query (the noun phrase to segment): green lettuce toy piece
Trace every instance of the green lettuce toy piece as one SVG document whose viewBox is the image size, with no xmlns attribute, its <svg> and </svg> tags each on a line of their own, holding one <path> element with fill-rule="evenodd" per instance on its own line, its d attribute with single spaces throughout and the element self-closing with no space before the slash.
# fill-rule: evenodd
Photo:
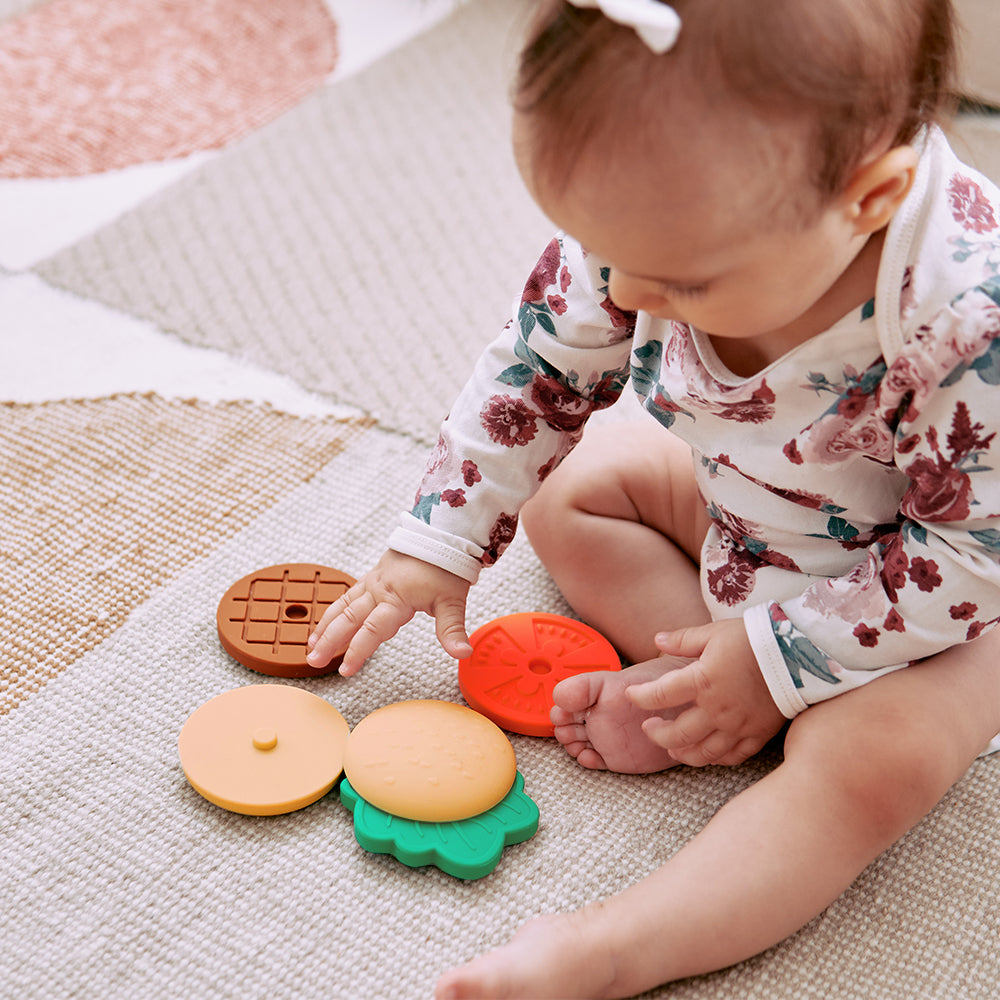
<svg viewBox="0 0 1000 1000">
<path fill-rule="evenodd" d="M 355 838 L 365 850 L 374 853 L 390 854 L 409 867 L 432 865 L 457 878 L 472 880 L 488 875 L 499 862 L 504 847 L 526 841 L 538 830 L 539 811 L 535 802 L 525 794 L 523 776 L 518 772 L 511 790 L 497 805 L 487 811 L 464 820 L 441 823 L 418 821 L 394 816 L 374 806 L 357 793 L 346 778 L 341 782 L 340 797 L 343 804 L 353 812 Z"/>
</svg>

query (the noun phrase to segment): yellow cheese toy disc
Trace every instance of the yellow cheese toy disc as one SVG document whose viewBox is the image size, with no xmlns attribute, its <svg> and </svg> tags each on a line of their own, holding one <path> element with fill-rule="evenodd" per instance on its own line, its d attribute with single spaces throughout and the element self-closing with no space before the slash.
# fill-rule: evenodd
<svg viewBox="0 0 1000 1000">
<path fill-rule="evenodd" d="M 494 723 L 473 710 L 450 702 L 423 700 L 390 704 L 368 715 L 353 729 L 344 751 L 344 771 L 353 789 L 365 800 L 392 816 L 427 822 L 448 822 L 466 819 L 491 809 L 507 795 L 514 782 L 516 771 L 515 753 L 507 737 Z"/>
<path fill-rule="evenodd" d="M 323 699 L 301 689 L 272 683 L 234 689 L 209 700 L 191 715 L 180 732 L 179 749 L 182 766 L 191 785 L 206 799 L 228 810 L 249 815 L 275 815 L 291 812 L 315 802 L 330 790 L 342 772 L 344 748 L 350 728 L 337 709 Z"/>
</svg>

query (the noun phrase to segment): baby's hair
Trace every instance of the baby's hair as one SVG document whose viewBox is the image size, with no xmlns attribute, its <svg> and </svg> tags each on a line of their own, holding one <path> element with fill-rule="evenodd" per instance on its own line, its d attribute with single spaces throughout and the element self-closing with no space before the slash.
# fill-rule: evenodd
<svg viewBox="0 0 1000 1000">
<path fill-rule="evenodd" d="M 614 145 L 625 129 L 653 135 L 669 106 L 697 91 L 701 108 L 737 102 L 763 121 L 798 120 L 809 124 L 807 172 L 819 205 L 844 190 L 854 171 L 877 143 L 906 144 L 950 107 L 955 58 L 954 21 L 950 0 L 675 0 L 682 24 L 676 47 L 660 56 L 650 51 L 632 29 L 610 21 L 598 11 L 578 9 L 561 0 L 542 3 L 521 54 L 513 104 L 530 122 L 534 166 L 553 179 L 566 181 L 578 157 L 595 142 Z"/>
</svg>

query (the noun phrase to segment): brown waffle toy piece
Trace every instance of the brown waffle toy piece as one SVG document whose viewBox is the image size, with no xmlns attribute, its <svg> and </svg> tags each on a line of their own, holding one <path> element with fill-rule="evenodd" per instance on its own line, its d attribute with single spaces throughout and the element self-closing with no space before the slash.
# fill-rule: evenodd
<svg viewBox="0 0 1000 1000">
<path fill-rule="evenodd" d="M 317 669 L 306 663 L 308 637 L 326 610 L 356 582 L 354 578 L 337 569 L 309 563 L 286 563 L 260 569 L 240 579 L 227 590 L 218 607 L 217 624 L 221 645 L 241 664 L 267 675 L 288 678 L 313 677 L 337 671 L 342 658 L 335 658 L 325 668 Z"/>
</svg>

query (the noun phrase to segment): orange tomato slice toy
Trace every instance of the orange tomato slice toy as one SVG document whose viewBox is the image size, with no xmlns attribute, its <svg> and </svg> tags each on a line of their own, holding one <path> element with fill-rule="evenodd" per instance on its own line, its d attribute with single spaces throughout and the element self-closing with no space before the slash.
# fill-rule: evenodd
<svg viewBox="0 0 1000 1000">
<path fill-rule="evenodd" d="M 470 638 L 473 655 L 460 661 L 458 673 L 460 688 L 467 703 L 504 730 L 524 735 L 547 737 L 554 735 L 549 713 L 553 705 L 552 689 L 562 680 L 583 672 L 621 670 L 621 664 L 617 653 L 609 641 L 591 627 L 563 616 L 544 613 L 518 613 L 498 618 L 475 631 Z"/>
</svg>

